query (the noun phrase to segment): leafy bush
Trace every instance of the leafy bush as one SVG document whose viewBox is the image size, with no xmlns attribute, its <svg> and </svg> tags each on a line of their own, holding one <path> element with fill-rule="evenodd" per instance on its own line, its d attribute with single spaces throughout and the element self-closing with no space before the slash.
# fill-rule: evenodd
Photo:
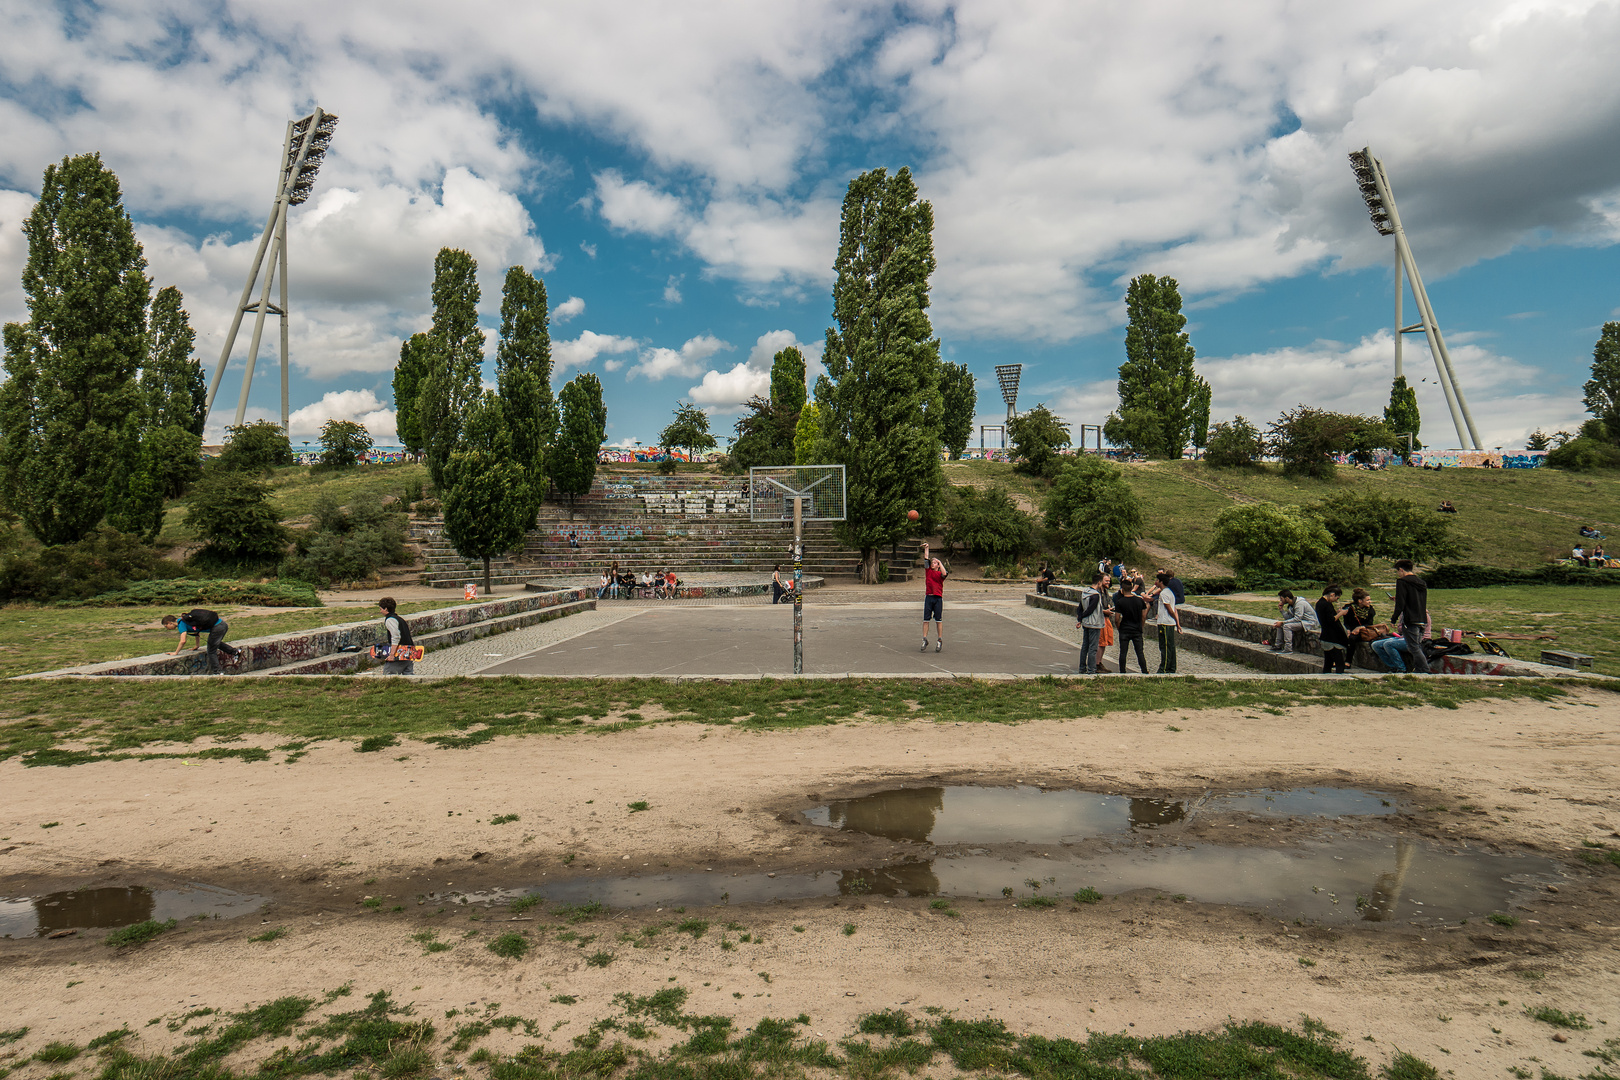
<svg viewBox="0 0 1620 1080">
<path fill-rule="evenodd" d="M 1552 565 L 1529 569 L 1510 569 L 1462 564 L 1442 565 L 1422 576 L 1431 589 L 1455 589 L 1507 585 L 1567 585 L 1609 587 L 1620 587 L 1620 570 L 1595 569 L 1576 566 Z"/>
<path fill-rule="evenodd" d="M 996 484 L 983 494 L 973 487 L 954 488 L 946 513 L 945 536 L 950 543 L 962 545 L 980 561 L 1014 559 L 1033 549 L 1033 517 L 1019 508 L 1004 488 Z"/>
<path fill-rule="evenodd" d="M 129 582 L 184 577 L 185 569 L 178 563 L 161 558 L 137 537 L 102 526 L 77 543 L 43 548 L 17 547 L 0 556 L 0 600 L 29 600 L 39 602 L 82 599 L 126 587 Z"/>
<path fill-rule="evenodd" d="M 1207 578 L 1187 577 L 1182 579 L 1186 595 L 1226 595 L 1240 590 L 1235 577 L 1219 577 Z"/>
<path fill-rule="evenodd" d="M 155 478 L 164 497 L 170 499 L 180 498 L 190 486 L 200 478 L 203 471 L 201 463 L 202 438 L 176 426 L 167 426 L 151 430 L 146 438 L 155 468 Z"/>
<path fill-rule="evenodd" d="M 1256 466 L 1264 452 L 1264 440 L 1260 432 L 1243 416 L 1239 415 L 1229 422 L 1216 423 L 1211 429 L 1202 460 L 1211 466 L 1227 468 Z"/>
<path fill-rule="evenodd" d="M 1547 454 L 1546 463 L 1549 467 L 1570 471 L 1589 471 L 1620 468 L 1620 447 L 1584 435 L 1567 442 Z"/>
<path fill-rule="evenodd" d="M 1346 492 L 1333 495 L 1310 510 L 1326 527 L 1339 551 L 1357 556 L 1363 566 L 1368 555 L 1392 560 L 1403 558 L 1424 562 L 1459 556 L 1467 550 L 1467 545 L 1453 536 L 1451 516 L 1437 513 L 1434 509 L 1375 492 Z"/>
<path fill-rule="evenodd" d="M 1057 534 L 1063 551 L 1072 558 L 1093 564 L 1101 557 L 1127 556 L 1143 533 L 1142 511 L 1137 497 L 1126 481 L 1119 466 L 1103 458 L 1091 455 L 1078 455 L 1060 474 L 1042 506 L 1047 526 Z"/>
<path fill-rule="evenodd" d="M 357 495 L 345 510 L 330 493 L 323 493 L 315 504 L 313 526 L 297 536 L 295 553 L 286 558 L 280 568 L 280 576 L 323 585 L 338 582 L 364 580 L 374 576 L 381 567 L 405 562 L 409 557 L 404 546 L 406 517 L 384 506 L 379 495 Z"/>
<path fill-rule="evenodd" d="M 170 607 L 247 605 L 277 607 L 317 607 L 324 606 L 314 589 L 307 582 L 297 581 L 258 583 L 227 579 L 171 580 L 144 581 L 81 600 L 61 601 L 62 606 L 91 607 L 148 606 Z"/>
<path fill-rule="evenodd" d="M 372 436 L 364 426 L 353 421 L 330 419 L 321 427 L 320 438 L 323 447 L 318 466 L 325 469 L 343 469 L 356 465 L 373 444 Z"/>
<path fill-rule="evenodd" d="M 278 425 L 269 421 L 258 421 L 251 424 L 235 426 L 227 428 L 227 440 L 220 454 L 213 462 L 217 470 L 266 474 L 274 468 L 295 464 L 288 438 Z"/>
<path fill-rule="evenodd" d="M 1007 436 L 1014 446 L 1018 457 L 1022 459 L 1016 467 L 1019 471 L 1045 476 L 1047 469 L 1058 456 L 1057 451 L 1071 444 L 1069 428 L 1042 403 L 1007 422 Z"/>
<path fill-rule="evenodd" d="M 1357 461 L 1369 461 L 1375 449 L 1395 449 L 1396 440 L 1383 421 L 1373 417 L 1336 413 L 1302 405 L 1283 414 L 1270 425 L 1268 441 L 1270 452 L 1282 462 L 1285 475 L 1303 475 L 1324 479 L 1333 475 L 1335 465 L 1330 455 L 1348 452 Z"/>
<path fill-rule="evenodd" d="M 1251 573 L 1273 574 L 1288 577 L 1307 576 L 1331 554 L 1332 538 L 1320 521 L 1299 507 L 1267 503 L 1231 505 L 1220 512 L 1214 520 L 1214 535 L 1209 553 L 1216 556 L 1230 551 L 1240 579 Z"/>
<path fill-rule="evenodd" d="M 255 564 L 279 558 L 285 549 L 287 536 L 269 499 L 269 486 L 245 471 L 213 471 L 197 484 L 191 497 L 184 523 L 206 542 L 206 547 L 191 558 L 198 566 L 226 566 Z"/>
</svg>

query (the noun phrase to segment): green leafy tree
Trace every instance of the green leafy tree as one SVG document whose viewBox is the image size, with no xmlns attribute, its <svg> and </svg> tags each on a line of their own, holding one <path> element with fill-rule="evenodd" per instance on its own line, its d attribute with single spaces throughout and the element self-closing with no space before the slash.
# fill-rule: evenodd
<svg viewBox="0 0 1620 1080">
<path fill-rule="evenodd" d="M 1594 417 L 1604 422 L 1610 441 L 1620 440 L 1620 322 L 1610 321 L 1604 323 L 1593 353 L 1592 378 L 1583 385 L 1583 402 Z"/>
<path fill-rule="evenodd" d="M 1126 360 L 1119 370 L 1120 418 L 1135 410 L 1155 417 L 1158 429 L 1151 442 L 1132 447 L 1153 458 L 1179 459 L 1189 441 L 1208 425 L 1209 387 L 1194 369 L 1194 350 L 1184 329 L 1187 320 L 1182 314 L 1178 283 L 1172 278 L 1143 274 L 1131 280 L 1126 297 L 1128 324 L 1125 341 Z M 1131 421 L 1133 432 L 1146 430 L 1140 418 Z M 1130 445 L 1110 437 L 1118 445 Z"/>
<path fill-rule="evenodd" d="M 1042 403 L 1007 421 L 1007 434 L 1021 460 L 1016 469 L 1035 475 L 1047 475 L 1060 460 L 1059 450 L 1072 444 L 1068 426 Z"/>
<path fill-rule="evenodd" d="M 296 533 L 295 552 L 287 557 L 277 572 L 280 578 L 305 581 L 324 588 L 335 582 L 366 581 L 384 567 L 408 562 L 409 556 L 404 546 L 407 523 L 406 515 L 390 510 L 375 493 L 356 493 L 345 508 L 332 493 L 322 493 L 313 510 L 313 526 Z"/>
<path fill-rule="evenodd" d="M 420 415 L 420 397 L 423 384 L 432 365 L 430 337 L 425 333 L 418 333 L 401 342 L 400 359 L 396 366 L 392 385 L 396 417 L 396 430 L 402 446 L 411 454 L 421 454 L 425 447 Z"/>
<path fill-rule="evenodd" d="M 452 455 L 445 472 L 448 485 L 444 502 L 445 533 L 460 556 L 482 559 L 486 595 L 492 591 L 490 559 L 506 554 L 521 544 L 533 517 L 526 501 L 529 481 L 524 467 L 513 455 L 511 428 L 506 423 L 502 399 L 486 390 L 465 417 L 461 446 Z"/>
<path fill-rule="evenodd" d="M 176 426 L 165 426 L 149 430 L 143 441 L 143 452 L 149 447 L 153 457 L 156 478 L 161 495 L 166 499 L 179 499 L 202 476 L 201 453 L 202 441 L 200 436 Z"/>
<path fill-rule="evenodd" d="M 193 353 L 195 335 L 182 304 L 183 297 L 178 287 L 168 286 L 158 291 L 152 302 L 150 323 L 151 351 L 140 382 L 147 398 L 148 422 L 154 428 L 174 426 L 200 437 L 203 433 L 206 416 L 207 385 L 202 368 Z"/>
<path fill-rule="evenodd" d="M 1143 534 L 1144 521 L 1140 502 L 1117 464 L 1095 455 L 1083 454 L 1073 458 L 1057 476 L 1043 503 L 1046 524 L 1057 536 L 1064 553 L 1086 565 L 1104 557 L 1122 557 L 1129 554 Z"/>
<path fill-rule="evenodd" d="M 1385 422 L 1371 417 L 1331 412 L 1302 405 L 1283 414 L 1269 426 L 1268 450 L 1282 462 L 1285 475 L 1325 479 L 1333 476 L 1335 465 L 1332 455 L 1346 453 L 1358 460 L 1368 460 L 1376 449 L 1394 449 L 1396 441 Z"/>
<path fill-rule="evenodd" d="M 595 477 L 599 453 L 606 426 L 606 410 L 603 404 L 600 382 L 593 373 L 583 372 L 565 385 L 559 396 L 561 408 L 560 432 L 553 453 L 552 479 L 558 490 L 571 499 L 589 492 Z"/>
<path fill-rule="evenodd" d="M 1221 422 L 1214 425 L 1210 432 L 1203 460 L 1211 466 L 1225 468 L 1254 467 L 1264 452 L 1264 440 L 1260 432 L 1243 416 L 1239 415 L 1229 422 Z"/>
<path fill-rule="evenodd" d="M 827 463 L 823 460 L 820 409 L 814 401 L 807 403 L 801 410 L 795 429 L 793 445 L 794 453 L 793 464 L 799 465 Z"/>
<path fill-rule="evenodd" d="M 879 549 L 908 534 L 907 510 L 917 509 L 925 521 L 938 519 L 943 477 L 938 453 L 942 428 L 939 346 L 928 318 L 929 278 L 935 267 L 932 239 L 932 206 L 919 199 L 909 169 L 903 168 L 891 177 L 881 167 L 852 179 L 843 202 L 833 299 L 835 328 L 828 328 L 823 359 L 829 373 L 816 384 L 822 430 L 821 450 L 832 464 L 846 465 L 847 519 L 839 528 L 843 538 L 861 551 L 860 581 L 877 583 Z"/>
<path fill-rule="evenodd" d="M 997 485 L 982 493 L 971 486 L 953 488 L 946 510 L 945 538 L 953 545 L 961 545 L 982 563 L 1015 559 L 1034 549 L 1033 517 L 1020 509 L 1005 489 Z"/>
<path fill-rule="evenodd" d="M 161 530 L 164 518 L 162 481 L 155 449 L 149 438 L 143 438 L 134 457 L 120 459 L 109 484 L 106 507 L 106 524 L 121 533 L 138 537 L 145 543 L 153 543 Z"/>
<path fill-rule="evenodd" d="M 1424 447 L 1418 436 L 1421 426 L 1421 418 L 1415 390 L 1410 387 L 1403 374 L 1393 381 L 1389 403 L 1383 413 L 1385 423 L 1390 432 L 1401 435 L 1412 434 L 1411 446 L 1415 451 Z M 1404 448 L 1404 437 L 1399 444 Z"/>
<path fill-rule="evenodd" d="M 1430 563 L 1461 556 L 1469 547 L 1453 535 L 1450 517 L 1405 500 L 1369 491 L 1338 493 L 1309 509 L 1329 531 L 1337 551 L 1357 555 L 1359 565 L 1364 566 L 1368 557 L 1396 560 L 1405 558 Z"/>
<path fill-rule="evenodd" d="M 1230 552 L 1239 575 L 1262 574 L 1291 579 L 1308 575 L 1330 558 L 1333 538 L 1321 521 L 1300 507 L 1270 503 L 1229 505 L 1216 516 L 1209 554 L 1217 556 Z"/>
<path fill-rule="evenodd" d="M 805 407 L 793 410 L 761 397 L 753 397 L 747 403 L 735 426 L 736 437 L 731 448 L 730 467 L 740 472 L 755 467 L 794 464 L 798 421 Z"/>
<path fill-rule="evenodd" d="M 1192 441 L 1196 447 L 1206 447 L 1209 433 L 1209 422 L 1212 394 L 1208 383 L 1200 378 L 1195 387 L 1190 405 L 1192 420 Z"/>
<path fill-rule="evenodd" d="M 1531 451 L 1545 451 L 1551 446 L 1552 438 L 1539 427 L 1527 437 L 1526 448 Z"/>
<path fill-rule="evenodd" d="M 942 442 L 953 461 L 960 459 L 970 440 L 976 411 L 977 395 L 975 380 L 967 364 L 945 364 L 941 367 L 941 393 L 943 405 Z"/>
<path fill-rule="evenodd" d="M 216 470 L 208 473 L 192 490 L 184 522 L 206 545 L 191 558 L 198 565 L 236 567 L 281 560 L 287 543 L 287 534 L 270 500 L 270 489 L 267 483 L 247 471 Z"/>
<path fill-rule="evenodd" d="M 1162 447 L 1164 436 L 1164 423 L 1161 417 L 1149 408 L 1136 408 L 1123 408 L 1107 417 L 1103 425 L 1103 435 L 1111 445 L 1128 450 L 1131 454 L 1149 458 Z"/>
<path fill-rule="evenodd" d="M 771 373 L 770 400 L 776 408 L 792 414 L 795 424 L 799 413 L 807 401 L 806 374 L 806 364 L 802 353 L 796 346 L 788 346 L 774 355 Z"/>
<path fill-rule="evenodd" d="M 481 370 L 485 337 L 478 325 L 477 307 L 480 297 L 476 261 L 464 251 L 444 247 L 436 256 L 432 298 L 434 310 L 432 327 L 429 331 L 428 368 L 419 393 L 419 420 L 430 475 L 439 491 L 446 490 L 444 470 L 452 452 L 458 447 L 462 422 L 482 392 Z"/>
<path fill-rule="evenodd" d="M 149 353 L 146 316 L 151 291 L 142 250 L 122 203 L 118 180 L 96 155 L 80 155 L 46 168 L 40 196 L 22 227 L 29 247 L 21 284 L 30 315 L 28 323 L 7 325 L 4 332 L 6 380 L 0 387 L 0 496 L 44 544 L 72 543 L 86 536 L 104 518 L 111 479 L 133 467 L 147 410 L 137 376 Z"/>
<path fill-rule="evenodd" d="M 1620 448 L 1601 440 L 1584 437 L 1577 437 L 1568 440 L 1548 453 L 1545 460 L 1549 467 L 1570 471 L 1590 471 L 1620 468 Z"/>
<path fill-rule="evenodd" d="M 249 424 L 227 427 L 226 441 L 219 456 L 215 460 L 215 468 L 224 471 L 238 471 L 256 474 L 268 474 L 272 469 L 295 464 L 290 443 L 280 426 L 270 421 L 256 421 Z"/>
<path fill-rule="evenodd" d="M 546 455 L 558 425 L 557 407 L 550 385 L 552 367 L 547 294 L 542 281 L 518 265 L 507 270 L 503 291 L 500 332 L 496 360 L 498 392 L 502 400 L 515 460 L 523 466 L 530 483 L 529 518 L 531 524 L 546 494 Z"/>
<path fill-rule="evenodd" d="M 369 431 L 357 422 L 331 418 L 321 427 L 320 440 L 323 447 L 319 460 L 320 467 L 330 469 L 343 469 L 355 466 L 372 447 L 373 441 Z"/>
<path fill-rule="evenodd" d="M 659 433 L 660 445 L 667 451 L 673 448 L 687 449 L 689 460 L 694 459 L 696 451 L 712 449 L 716 445 L 716 441 L 710 432 L 707 414 L 690 403 L 678 401 L 672 422 Z"/>
</svg>

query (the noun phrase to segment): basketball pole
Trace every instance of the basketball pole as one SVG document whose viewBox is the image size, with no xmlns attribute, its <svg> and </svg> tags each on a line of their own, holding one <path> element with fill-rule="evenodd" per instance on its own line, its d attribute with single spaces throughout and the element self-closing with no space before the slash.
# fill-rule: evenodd
<svg viewBox="0 0 1620 1080">
<path fill-rule="evenodd" d="M 802 517 L 804 496 L 800 494 L 793 496 L 794 529 L 795 537 L 793 548 L 793 671 L 795 675 L 802 675 L 802 570 L 803 562 Z"/>
</svg>

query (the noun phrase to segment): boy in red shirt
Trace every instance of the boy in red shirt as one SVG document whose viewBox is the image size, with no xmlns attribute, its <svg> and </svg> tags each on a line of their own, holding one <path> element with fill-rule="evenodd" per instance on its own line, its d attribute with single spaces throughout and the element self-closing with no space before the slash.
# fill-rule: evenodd
<svg viewBox="0 0 1620 1080">
<path fill-rule="evenodd" d="M 935 652 L 941 652 L 943 645 L 943 585 L 949 573 L 940 560 L 930 557 L 930 546 L 925 542 L 923 546 L 923 554 L 926 567 L 925 576 L 926 585 L 923 618 L 923 640 L 921 651 L 926 652 L 928 648 L 928 627 L 930 619 L 934 620 L 936 628 Z"/>
</svg>

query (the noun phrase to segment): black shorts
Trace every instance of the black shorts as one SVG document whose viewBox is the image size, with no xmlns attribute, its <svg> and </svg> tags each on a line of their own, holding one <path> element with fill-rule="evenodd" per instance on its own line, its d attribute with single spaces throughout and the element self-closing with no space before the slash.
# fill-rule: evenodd
<svg viewBox="0 0 1620 1080">
<path fill-rule="evenodd" d="M 925 596 L 923 616 L 923 621 L 942 621 L 943 615 L 943 596 L 930 594 Z"/>
</svg>

